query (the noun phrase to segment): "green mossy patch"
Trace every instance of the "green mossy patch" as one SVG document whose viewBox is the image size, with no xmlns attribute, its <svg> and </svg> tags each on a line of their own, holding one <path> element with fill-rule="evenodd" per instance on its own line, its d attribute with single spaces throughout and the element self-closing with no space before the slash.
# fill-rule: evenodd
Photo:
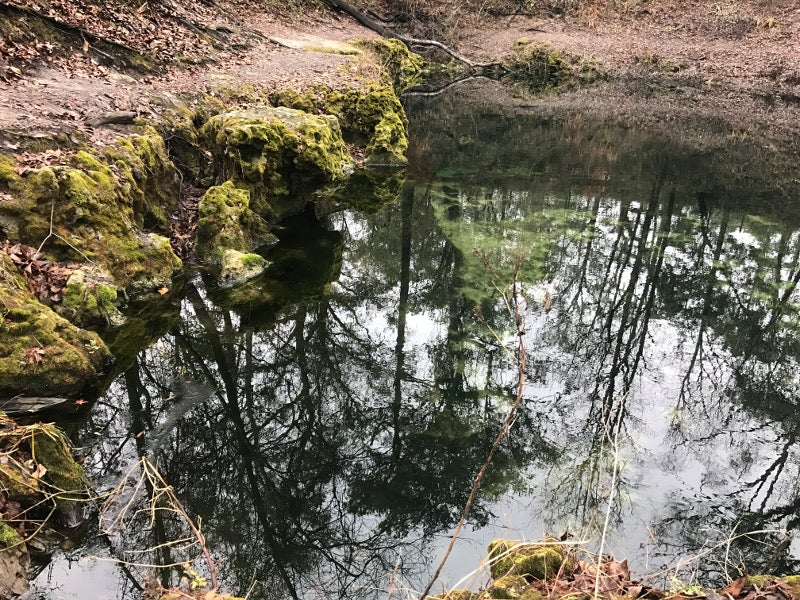
<svg viewBox="0 0 800 600">
<path fill-rule="evenodd" d="M 41 167 L 26 174 L 21 192 L 14 194 L 9 201 L 0 203 L 0 217 L 16 222 L 19 242 L 38 248 L 46 239 L 43 252 L 56 260 L 91 261 L 110 273 L 119 287 L 128 288 L 135 282 L 148 285 L 166 282 L 182 265 L 163 238 L 141 232 L 141 225 L 148 223 L 166 225 L 166 213 L 174 208 L 177 197 L 171 189 L 175 182 L 175 174 L 159 136 L 149 128 L 144 135 L 136 135 L 118 140 L 104 157 L 80 150 L 72 157 L 70 166 Z"/>
<path fill-rule="evenodd" d="M 217 265 L 218 263 L 217 282 L 222 289 L 237 287 L 250 280 L 262 274 L 267 266 L 267 261 L 261 256 L 257 254 L 240 252 L 229 248 L 218 251 Z"/>
<path fill-rule="evenodd" d="M 533 43 L 526 39 L 519 39 L 515 44 L 513 55 L 507 61 L 508 77 L 535 92 L 542 92 L 550 90 L 569 84 L 588 85 L 601 78 L 602 74 L 595 62 L 566 54 L 544 43 Z"/>
<path fill-rule="evenodd" d="M 364 89 L 337 89 L 321 86 L 311 90 L 304 95 L 292 90 L 284 90 L 271 94 L 270 101 L 274 104 L 314 113 L 324 113 L 336 116 L 339 121 L 345 141 L 366 149 L 365 163 L 369 165 L 407 165 L 406 153 L 408 148 L 407 133 L 408 122 L 403 108 L 392 86 L 386 83 L 378 83 Z"/>
<path fill-rule="evenodd" d="M 0 522 L 0 547 L 7 548 L 17 546 L 23 543 L 23 538 L 17 531 L 5 523 Z"/>
<path fill-rule="evenodd" d="M 208 189 L 199 203 L 198 242 L 198 253 L 201 257 L 208 255 L 218 248 L 228 248 L 247 253 L 260 246 L 274 244 L 277 240 L 269 231 L 269 225 L 265 219 L 250 210 L 250 192 L 246 189 L 237 188 L 230 180 L 219 186 L 215 186 Z"/>
<path fill-rule="evenodd" d="M 425 61 L 421 56 L 410 51 L 404 42 L 396 39 L 370 39 L 353 41 L 356 46 L 369 49 L 377 56 L 379 62 L 388 75 L 394 87 L 395 91 L 399 94 L 421 82 L 425 76 Z"/>
<path fill-rule="evenodd" d="M 110 275 L 95 267 L 84 266 L 72 273 L 67 283 L 60 306 L 55 304 L 54 309 L 74 323 L 80 326 L 105 325 L 120 325 L 125 320 L 117 308 L 118 290 Z"/>
<path fill-rule="evenodd" d="M 119 138 L 103 152 L 103 157 L 115 172 L 119 182 L 123 187 L 119 195 L 129 198 L 136 227 L 166 231 L 169 225 L 168 218 L 177 208 L 179 185 L 176 169 L 169 157 L 163 138 L 152 127 L 145 127 L 142 134 Z"/>
<path fill-rule="evenodd" d="M 432 600 L 480 600 L 483 594 L 462 589 L 454 589 L 442 594 L 431 596 Z"/>
<path fill-rule="evenodd" d="M 366 148 L 366 164 L 381 165 L 407 165 L 406 153 L 408 148 L 407 133 L 407 118 L 400 102 L 392 87 L 388 85 L 374 85 L 367 89 L 327 90 L 324 95 L 324 110 L 339 119 L 345 139 L 355 144 Z"/>
<path fill-rule="evenodd" d="M 201 129 L 201 137 L 214 156 L 214 171 L 216 180 L 220 182 L 230 179 L 236 186 L 250 190 L 250 208 L 260 215 L 269 215 L 272 210 L 277 218 L 302 211 L 307 195 L 323 184 L 343 179 L 352 170 L 352 161 L 344 144 L 337 119 L 328 115 L 313 115 L 297 110 L 281 107 L 254 107 L 248 109 L 233 111 L 212 117 Z"/>
<path fill-rule="evenodd" d="M 19 275 L 15 266 L 5 253 L 0 253 L 0 396 L 52 396 L 67 397 L 80 395 L 88 386 L 95 382 L 110 358 L 109 352 L 104 343 L 95 333 L 79 329 L 34 298 Z"/>
<path fill-rule="evenodd" d="M 565 559 L 562 548 L 556 544 L 522 544 L 518 542 L 499 539 L 491 542 L 488 549 L 491 562 L 490 568 L 492 577 L 496 580 L 506 576 L 515 575 L 521 576 L 535 580 L 542 580 L 556 575 L 565 563 Z"/>
<path fill-rule="evenodd" d="M 519 598 L 529 585 L 527 580 L 522 575 L 507 575 L 494 580 L 492 585 L 488 588 L 487 593 L 488 598 L 497 599 L 515 599 Z"/>
</svg>

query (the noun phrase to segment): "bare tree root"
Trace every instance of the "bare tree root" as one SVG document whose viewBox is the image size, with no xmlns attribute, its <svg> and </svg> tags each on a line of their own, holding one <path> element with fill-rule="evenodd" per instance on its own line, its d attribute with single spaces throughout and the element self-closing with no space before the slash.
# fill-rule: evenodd
<svg viewBox="0 0 800 600">
<path fill-rule="evenodd" d="M 409 46 L 424 46 L 436 48 L 458 61 L 466 65 L 472 70 L 495 69 L 507 70 L 503 64 L 498 62 L 484 63 L 477 63 L 455 51 L 446 45 L 436 40 L 413 38 L 395 32 L 361 11 L 345 0 L 325 0 L 330 6 L 351 16 L 364 26 L 384 37 L 397 39 Z"/>
</svg>

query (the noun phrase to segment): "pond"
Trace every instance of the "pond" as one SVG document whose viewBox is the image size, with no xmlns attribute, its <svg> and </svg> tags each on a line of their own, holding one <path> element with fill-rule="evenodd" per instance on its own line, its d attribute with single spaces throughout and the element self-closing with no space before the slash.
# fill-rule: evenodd
<svg viewBox="0 0 800 600">
<path fill-rule="evenodd" d="M 798 385 L 800 246 L 800 212 L 790 207 L 793 191 L 748 140 L 731 140 L 730 152 L 701 150 L 679 138 L 601 124 L 586 115 L 544 117 L 523 106 L 502 109 L 445 95 L 407 100 L 412 136 L 409 167 L 398 200 L 376 211 L 297 215 L 283 224 L 267 276 L 236 290 L 213 289 L 198 274 L 187 278 L 178 300 L 141 308 L 110 344 L 121 357 L 121 373 L 83 418 L 67 424 L 97 488 L 111 491 L 144 454 L 156 464 L 189 515 L 198 519 L 220 573 L 220 588 L 257 598 L 409 598 L 427 584 L 467 500 L 472 482 L 518 393 L 517 326 L 501 295 L 518 298 L 526 359 L 521 409 L 486 473 L 466 526 L 434 592 L 464 579 L 475 590 L 487 580 L 478 568 L 490 539 L 532 539 L 563 534 L 595 551 L 605 531 L 603 551 L 628 560 L 636 575 L 659 575 L 676 566 L 678 580 L 711 583 L 746 572 L 796 573 L 800 546 L 788 533 L 800 522 Z M 171 564 L 199 556 L 162 545 L 184 535 L 174 512 L 134 515 L 109 537 L 87 533 L 84 545 L 59 552 L 36 580 L 37 593 L 52 598 L 136 598 L 135 574 L 148 569 L 111 562 Z M 180 577 L 178 568 L 163 572 L 164 581 Z M 138 498 L 123 490 L 120 502 Z"/>
</svg>

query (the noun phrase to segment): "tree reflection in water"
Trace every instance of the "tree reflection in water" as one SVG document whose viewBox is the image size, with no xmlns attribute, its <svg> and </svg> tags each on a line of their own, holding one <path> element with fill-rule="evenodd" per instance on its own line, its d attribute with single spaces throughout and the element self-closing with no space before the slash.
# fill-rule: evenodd
<svg viewBox="0 0 800 600">
<path fill-rule="evenodd" d="M 287 224 L 266 277 L 234 291 L 207 289 L 199 279 L 187 283 L 179 319 L 118 378 L 77 435 L 82 446 L 93 446 L 89 471 L 111 482 L 142 453 L 156 460 L 192 516 L 198 514 L 223 574 L 223 588 L 244 591 L 256 580 L 253 597 L 384 598 L 393 572 L 400 581 L 423 581 L 439 536 L 453 526 L 515 390 L 515 367 L 501 344 L 513 332 L 480 256 L 488 256 L 497 283 L 509 282 L 511 266 L 521 261 L 528 304 L 525 342 L 530 358 L 524 408 L 486 477 L 470 520 L 482 544 L 510 523 L 532 538 L 566 530 L 596 539 L 611 495 L 612 521 L 608 550 L 649 571 L 736 532 L 797 526 L 800 514 L 797 432 L 798 282 L 800 278 L 800 219 L 788 214 L 779 221 L 768 209 L 794 188 L 736 170 L 736 156 L 699 153 L 633 131 L 604 128 L 579 120 L 561 123 L 517 114 L 509 116 L 452 105 L 441 98 L 434 107 L 409 106 L 419 136 L 412 145 L 410 178 L 396 204 L 372 214 L 304 215 Z M 795 570 L 797 553 L 776 534 L 737 540 L 728 551 L 728 566 L 707 558 L 700 571 L 710 579 L 741 568 Z M 152 547 L 176 534 L 176 524 L 165 520 L 112 540 L 117 547 Z M 552 292 L 552 309 L 541 300 L 544 288 Z M 497 334 L 496 338 L 475 316 L 476 309 Z M 615 450 L 624 467 L 612 472 Z M 165 564 L 176 556 L 150 557 Z"/>
</svg>

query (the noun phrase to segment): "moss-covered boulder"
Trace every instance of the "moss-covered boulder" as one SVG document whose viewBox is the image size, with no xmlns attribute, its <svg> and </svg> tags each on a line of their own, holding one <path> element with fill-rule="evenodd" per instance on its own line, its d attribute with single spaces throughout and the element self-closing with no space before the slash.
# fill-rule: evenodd
<svg viewBox="0 0 800 600">
<path fill-rule="evenodd" d="M 223 288 L 229 288 L 238 286 L 249 280 L 254 278 L 263 273 L 267 266 L 267 260 L 259 254 L 251 253 L 245 253 L 229 248 L 218 251 L 218 256 L 216 273 L 218 285 Z"/>
<path fill-rule="evenodd" d="M 490 587 L 488 588 L 486 596 L 493 599 L 518 599 L 529 586 L 528 581 L 522 575 L 505 575 L 505 576 L 495 579 Z"/>
<path fill-rule="evenodd" d="M 10 258 L 0 251 L 0 398 L 18 395 L 31 396 L 54 396 L 67 397 L 80 395 L 88 386 L 94 383 L 110 357 L 108 350 L 103 342 L 95 333 L 79 329 L 33 297 Z"/>
<path fill-rule="evenodd" d="M 482 600 L 482 594 L 463 589 L 454 589 L 442 594 L 431 596 L 429 597 L 433 600 Z"/>
<path fill-rule="evenodd" d="M 250 190 L 235 187 L 232 181 L 227 181 L 222 185 L 209 188 L 199 202 L 199 217 L 197 235 L 199 256 L 206 256 L 220 248 L 228 248 L 244 252 L 248 252 L 260 246 L 275 244 L 277 238 L 269 232 L 269 226 L 266 220 L 250 209 Z"/>
<path fill-rule="evenodd" d="M 75 324 L 83 327 L 97 325 L 120 325 L 124 322 L 124 318 L 117 307 L 118 289 L 112 277 L 101 268 L 90 265 L 85 265 L 71 273 L 64 290 L 61 304 L 54 305 L 54 309 Z"/>
<path fill-rule="evenodd" d="M 374 85 L 366 89 L 354 89 L 330 90 L 325 93 L 324 100 L 325 111 L 338 117 L 346 139 L 366 148 L 365 163 L 369 165 L 407 165 L 407 119 L 399 99 L 390 85 Z"/>
<path fill-rule="evenodd" d="M 250 190 L 250 209 L 261 215 L 274 214 L 277 218 L 302 211 L 308 195 L 322 185 L 342 179 L 352 171 L 352 160 L 344 144 L 337 118 L 329 115 L 314 115 L 298 110 L 282 107 L 253 107 L 212 116 L 200 131 L 203 142 L 213 155 L 215 179 L 220 183 L 230 179 L 239 187 Z"/>
<path fill-rule="evenodd" d="M 144 127 L 142 133 L 119 138 L 113 144 L 103 151 L 103 157 L 113 171 L 120 185 L 119 195 L 129 200 L 135 225 L 139 228 L 154 229 L 164 232 L 168 229 L 170 215 L 178 208 L 179 180 L 174 164 L 169 158 L 163 138 L 152 127 Z"/>
<path fill-rule="evenodd" d="M 334 115 L 339 119 L 345 141 L 365 149 L 365 164 L 395 166 L 407 164 L 407 118 L 403 108 L 391 84 L 384 82 L 379 82 L 362 89 L 357 88 L 337 89 L 322 86 L 311 90 L 304 95 L 292 90 L 278 91 L 270 95 L 270 101 L 279 106 Z"/>
<path fill-rule="evenodd" d="M 497 580 L 503 577 L 511 575 L 522 576 L 534 580 L 542 580 L 557 574 L 565 563 L 564 549 L 559 545 L 554 543 L 538 544 L 526 544 L 507 540 L 499 539 L 491 542 L 488 548 L 488 554 L 490 561 L 490 568 L 493 579 Z"/>
<path fill-rule="evenodd" d="M 420 55 L 410 51 L 405 43 L 397 39 L 379 39 L 369 39 L 357 40 L 353 43 L 358 47 L 364 48 L 374 53 L 377 61 L 385 71 L 395 90 L 399 94 L 420 83 L 425 75 L 425 61 Z"/>
<path fill-rule="evenodd" d="M 165 224 L 165 214 L 174 205 L 169 188 L 174 178 L 174 167 L 156 165 L 166 158 L 162 144 L 157 141 L 158 136 L 152 131 L 144 136 L 133 136 L 119 140 L 106 157 L 80 150 L 71 158 L 69 166 L 44 167 L 26 173 L 24 179 L 0 204 L 0 221 L 14 224 L 15 240 L 34 247 L 42 246 L 44 254 L 57 260 L 71 260 L 98 265 L 111 275 L 118 286 L 132 292 L 164 285 L 181 266 L 181 261 L 174 255 L 166 238 L 155 233 L 144 233 L 140 226 L 146 223 Z"/>
</svg>

